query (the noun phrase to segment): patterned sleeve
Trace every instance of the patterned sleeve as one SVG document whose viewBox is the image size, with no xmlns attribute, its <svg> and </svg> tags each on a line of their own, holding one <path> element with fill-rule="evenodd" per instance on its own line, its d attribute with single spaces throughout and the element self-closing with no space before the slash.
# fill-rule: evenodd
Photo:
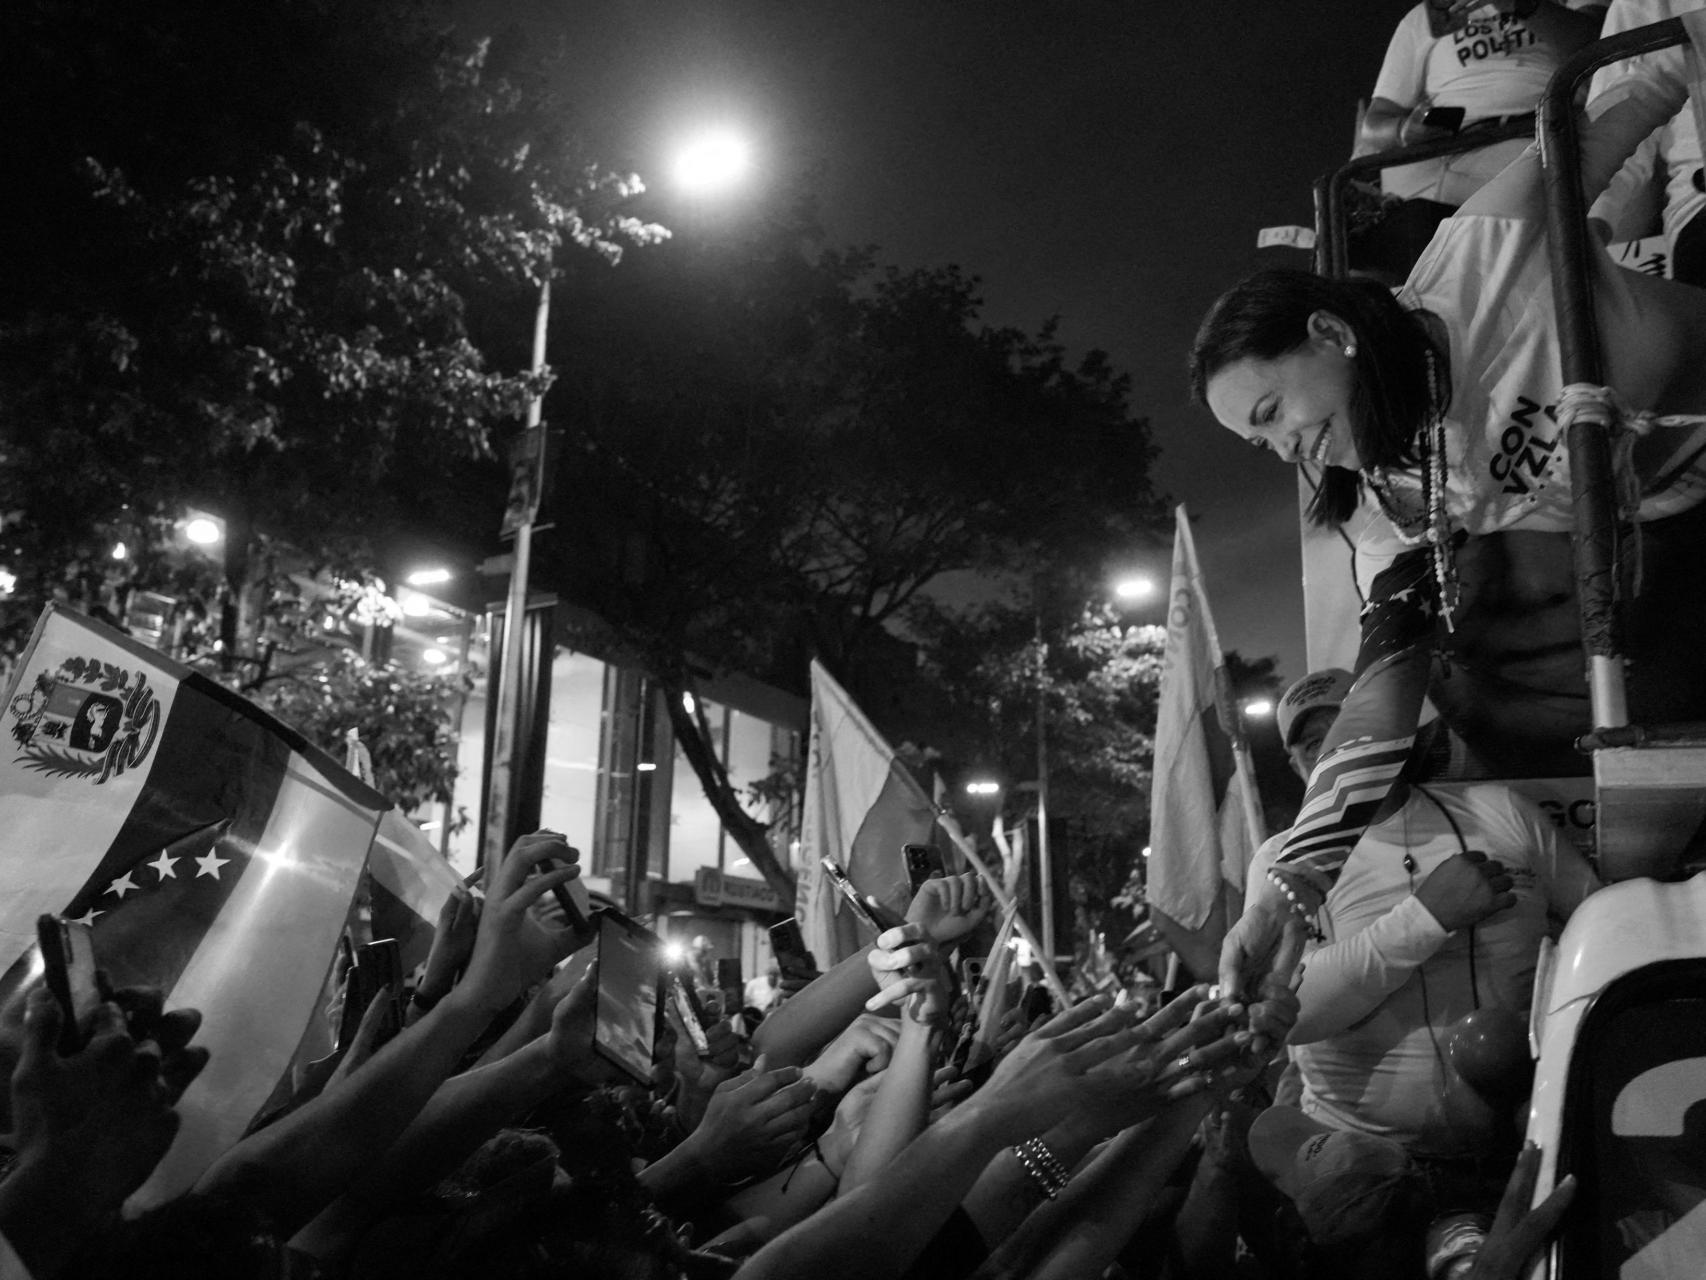
<svg viewBox="0 0 1706 1280">
<path fill-rule="evenodd" d="M 1310 779 L 1300 814 L 1274 861 L 1275 869 L 1299 875 L 1323 894 L 1336 880 L 1346 860 L 1399 778 L 1416 737 L 1431 661 L 1438 598 L 1426 549 L 1414 549 L 1401 555 L 1373 581 L 1361 619 L 1362 639 L 1357 678 L 1326 741 L 1323 755 Z"/>
</svg>

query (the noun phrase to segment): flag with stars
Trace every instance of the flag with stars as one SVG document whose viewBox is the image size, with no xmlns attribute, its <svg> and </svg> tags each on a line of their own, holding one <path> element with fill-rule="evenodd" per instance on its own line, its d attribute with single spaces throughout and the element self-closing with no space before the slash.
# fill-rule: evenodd
<svg viewBox="0 0 1706 1280">
<path fill-rule="evenodd" d="M 1155 745 L 1151 808 L 1151 851 L 1146 865 L 1147 895 L 1151 908 L 1176 926 L 1170 938 L 1193 970 L 1212 969 L 1203 958 L 1215 953 L 1225 928 L 1227 893 L 1242 893 L 1245 869 L 1265 835 L 1241 715 L 1236 705 L 1211 615 L 1185 507 L 1176 509 L 1176 532 Z M 1193 936 L 1188 947 L 1181 940 L 1207 930 L 1216 936 Z"/>
<path fill-rule="evenodd" d="M 114 984 L 159 987 L 169 1007 L 195 1007 L 204 1015 L 197 1042 L 211 1051 L 210 1063 L 179 1104 L 183 1122 L 176 1142 L 137 1202 L 156 1203 L 186 1188 L 245 1129 L 286 1068 L 312 1016 L 386 802 L 294 732 L 234 693 L 110 629 L 50 605 L 20 663 L 0 719 L 0 828 L 8 834 L 0 849 L 0 991 L 8 994 L 40 968 L 34 945 L 37 915 L 57 914 L 91 922 L 99 963 Z"/>
</svg>

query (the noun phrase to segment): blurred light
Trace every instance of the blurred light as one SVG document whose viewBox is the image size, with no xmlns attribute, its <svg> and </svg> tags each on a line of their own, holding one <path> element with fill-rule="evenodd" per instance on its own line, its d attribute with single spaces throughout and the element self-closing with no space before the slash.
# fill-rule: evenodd
<svg viewBox="0 0 1706 1280">
<path fill-rule="evenodd" d="M 17 576 L 8 569 L 0 569 L 0 598 L 9 597 L 15 592 L 17 584 Z"/>
<path fill-rule="evenodd" d="M 219 542 L 223 535 L 220 523 L 204 515 L 189 519 L 184 526 L 184 535 L 189 541 L 198 545 L 209 545 Z"/>
<path fill-rule="evenodd" d="M 1002 788 L 1000 783 L 989 780 L 975 780 L 965 784 L 965 792 L 970 795 L 985 796 L 999 794 Z"/>
<path fill-rule="evenodd" d="M 1141 849 L 1141 856 L 1148 859 L 1151 855 L 1151 847 L 1147 845 Z"/>
<path fill-rule="evenodd" d="M 641 772 L 651 772 L 656 770 L 657 766 L 655 762 L 649 761 L 642 761 L 637 764 L 637 770 Z"/>
<path fill-rule="evenodd" d="M 447 656 L 443 651 L 436 648 L 428 648 L 421 653 L 422 661 L 430 665 L 439 665 L 447 662 Z"/>
<path fill-rule="evenodd" d="M 1028 942 L 1022 938 L 1017 939 L 1018 944 L 1015 955 L 1015 961 L 1021 968 L 1030 966 L 1034 959 L 1034 953 Z"/>
<path fill-rule="evenodd" d="M 1257 699 L 1244 704 L 1243 709 L 1246 715 L 1256 718 L 1264 718 L 1272 714 L 1274 708 L 1270 699 Z"/>
<path fill-rule="evenodd" d="M 682 696 L 682 703 L 684 708 L 689 715 L 696 714 L 697 704 L 693 694 L 689 692 L 684 692 Z"/>
<path fill-rule="evenodd" d="M 1147 576 L 1132 576 L 1119 580 L 1114 587 L 1114 593 L 1118 599 L 1130 602 L 1140 601 L 1148 598 L 1156 592 L 1156 582 Z"/>
<path fill-rule="evenodd" d="M 419 829 L 424 832 L 439 829 L 442 825 L 441 821 L 434 820 L 423 822 L 419 824 Z"/>
<path fill-rule="evenodd" d="M 410 593 L 400 600 L 402 611 L 407 617 L 423 617 L 428 616 L 434 612 L 433 605 L 429 598 L 415 593 Z"/>
<path fill-rule="evenodd" d="M 440 567 L 430 567 L 413 571 L 406 576 L 404 580 L 407 585 L 418 587 L 439 584 L 449 581 L 452 577 L 452 573 L 448 568 Z"/>
<path fill-rule="evenodd" d="M 676 941 L 666 941 L 662 949 L 665 962 L 672 966 L 683 964 L 688 958 L 689 953 L 686 945 Z"/>
<path fill-rule="evenodd" d="M 731 129 L 717 129 L 704 132 L 686 144 L 677 155 L 674 172 L 676 181 L 684 188 L 703 193 L 726 188 L 738 182 L 747 172 L 750 162 L 750 150 L 745 139 Z"/>
<path fill-rule="evenodd" d="M 116 561 L 122 561 L 128 558 L 128 550 L 124 541 L 118 541 L 113 547 L 111 553 L 111 558 Z"/>
</svg>

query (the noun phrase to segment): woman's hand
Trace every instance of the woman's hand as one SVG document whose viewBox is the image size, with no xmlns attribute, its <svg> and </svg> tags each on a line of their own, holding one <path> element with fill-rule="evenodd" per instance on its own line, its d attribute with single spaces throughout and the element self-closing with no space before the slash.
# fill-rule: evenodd
<svg viewBox="0 0 1706 1280">
<path fill-rule="evenodd" d="M 751 1174 L 769 1173 L 804 1140 L 812 1115 L 815 1086 L 793 1067 L 769 1071 L 762 1056 L 751 1070 L 720 1086 L 713 1094 L 702 1121 L 683 1145 L 692 1144 L 691 1155 L 707 1177 L 717 1182 L 730 1182 Z"/>
<path fill-rule="evenodd" d="M 559 834 L 542 831 L 521 837 L 507 855 L 488 892 L 478 924 L 474 948 L 462 987 L 480 1008 L 494 1014 L 535 983 L 572 950 L 577 934 L 573 928 L 550 929 L 531 910 L 548 891 L 579 876 L 581 870 L 572 861 L 577 855 Z M 537 864 L 548 859 L 563 865 L 533 876 Z"/>
<path fill-rule="evenodd" d="M 922 925 L 924 936 L 941 947 L 949 947 L 973 931 L 988 913 L 995 900 L 977 872 L 969 872 L 958 875 L 932 878 L 921 886 L 907 910 L 906 922 Z"/>
<path fill-rule="evenodd" d="M 416 992 L 422 1007 L 428 1007 L 448 994 L 459 971 L 466 965 L 474 947 L 480 911 L 479 901 L 466 885 L 456 884 L 451 890 L 440 910 L 431 945 Z"/>
<path fill-rule="evenodd" d="M 1226 998 L 1235 998 L 1242 993 L 1258 991 L 1269 978 L 1287 986 L 1301 958 L 1307 937 L 1305 921 L 1271 882 L 1264 881 L 1257 895 L 1247 905 L 1243 914 L 1228 932 L 1222 946 L 1219 965 L 1219 987 Z"/>
<path fill-rule="evenodd" d="M 870 967 L 881 990 L 865 1002 L 866 1010 L 872 1012 L 899 1005 L 906 1020 L 918 1024 L 937 1026 L 946 1018 L 951 1004 L 940 949 L 927 937 L 927 926 L 920 921 L 882 932 L 868 956 Z"/>
<path fill-rule="evenodd" d="M 898 1034 L 898 1026 L 894 1020 L 862 1013 L 804 1069 L 804 1075 L 822 1091 L 836 1095 L 845 1094 L 859 1079 L 881 1072 L 890 1062 Z"/>
</svg>

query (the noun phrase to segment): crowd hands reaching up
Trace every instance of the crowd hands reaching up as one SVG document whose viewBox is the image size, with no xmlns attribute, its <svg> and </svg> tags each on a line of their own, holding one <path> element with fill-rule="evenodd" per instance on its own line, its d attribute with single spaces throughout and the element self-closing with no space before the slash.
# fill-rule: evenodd
<svg viewBox="0 0 1706 1280">
<path fill-rule="evenodd" d="M 668 1000 L 647 1085 L 619 1072 L 593 1049 L 599 965 L 584 962 L 596 930 L 567 920 L 552 891 L 578 875 L 577 854 L 551 832 L 519 840 L 484 894 L 453 893 L 400 1026 L 381 1017 L 382 991 L 340 1053 L 309 1068 L 185 1193 L 142 1211 L 125 1210 L 174 1140 L 178 1099 L 208 1063 L 193 1010 L 165 1011 L 151 992 L 112 991 L 85 1025 L 81 1049 L 62 1052 L 60 1006 L 39 982 L 13 995 L 0 1018 L 0 1067 L 10 1075 L 0 1196 L 0 1275 L 35 1277 L 466 1276 L 1013 1277 L 1230 1275 L 1250 1162 L 1242 1144 L 1300 1006 L 1284 974 L 1273 972 L 1243 999 L 1194 985 L 1152 1010 L 1143 1000 L 1093 993 L 1062 1009 L 1037 996 L 1001 999 L 966 985 L 958 959 L 984 959 L 998 922 L 992 897 L 975 874 L 932 878 L 914 896 L 905 920 L 758 1015 L 713 1020 L 698 1047 Z M 1549 1224 L 1526 1213 L 1526 1188 L 1515 1187 L 1500 1248 L 1514 1260 L 1477 1276 L 1511 1275 Z"/>
</svg>

